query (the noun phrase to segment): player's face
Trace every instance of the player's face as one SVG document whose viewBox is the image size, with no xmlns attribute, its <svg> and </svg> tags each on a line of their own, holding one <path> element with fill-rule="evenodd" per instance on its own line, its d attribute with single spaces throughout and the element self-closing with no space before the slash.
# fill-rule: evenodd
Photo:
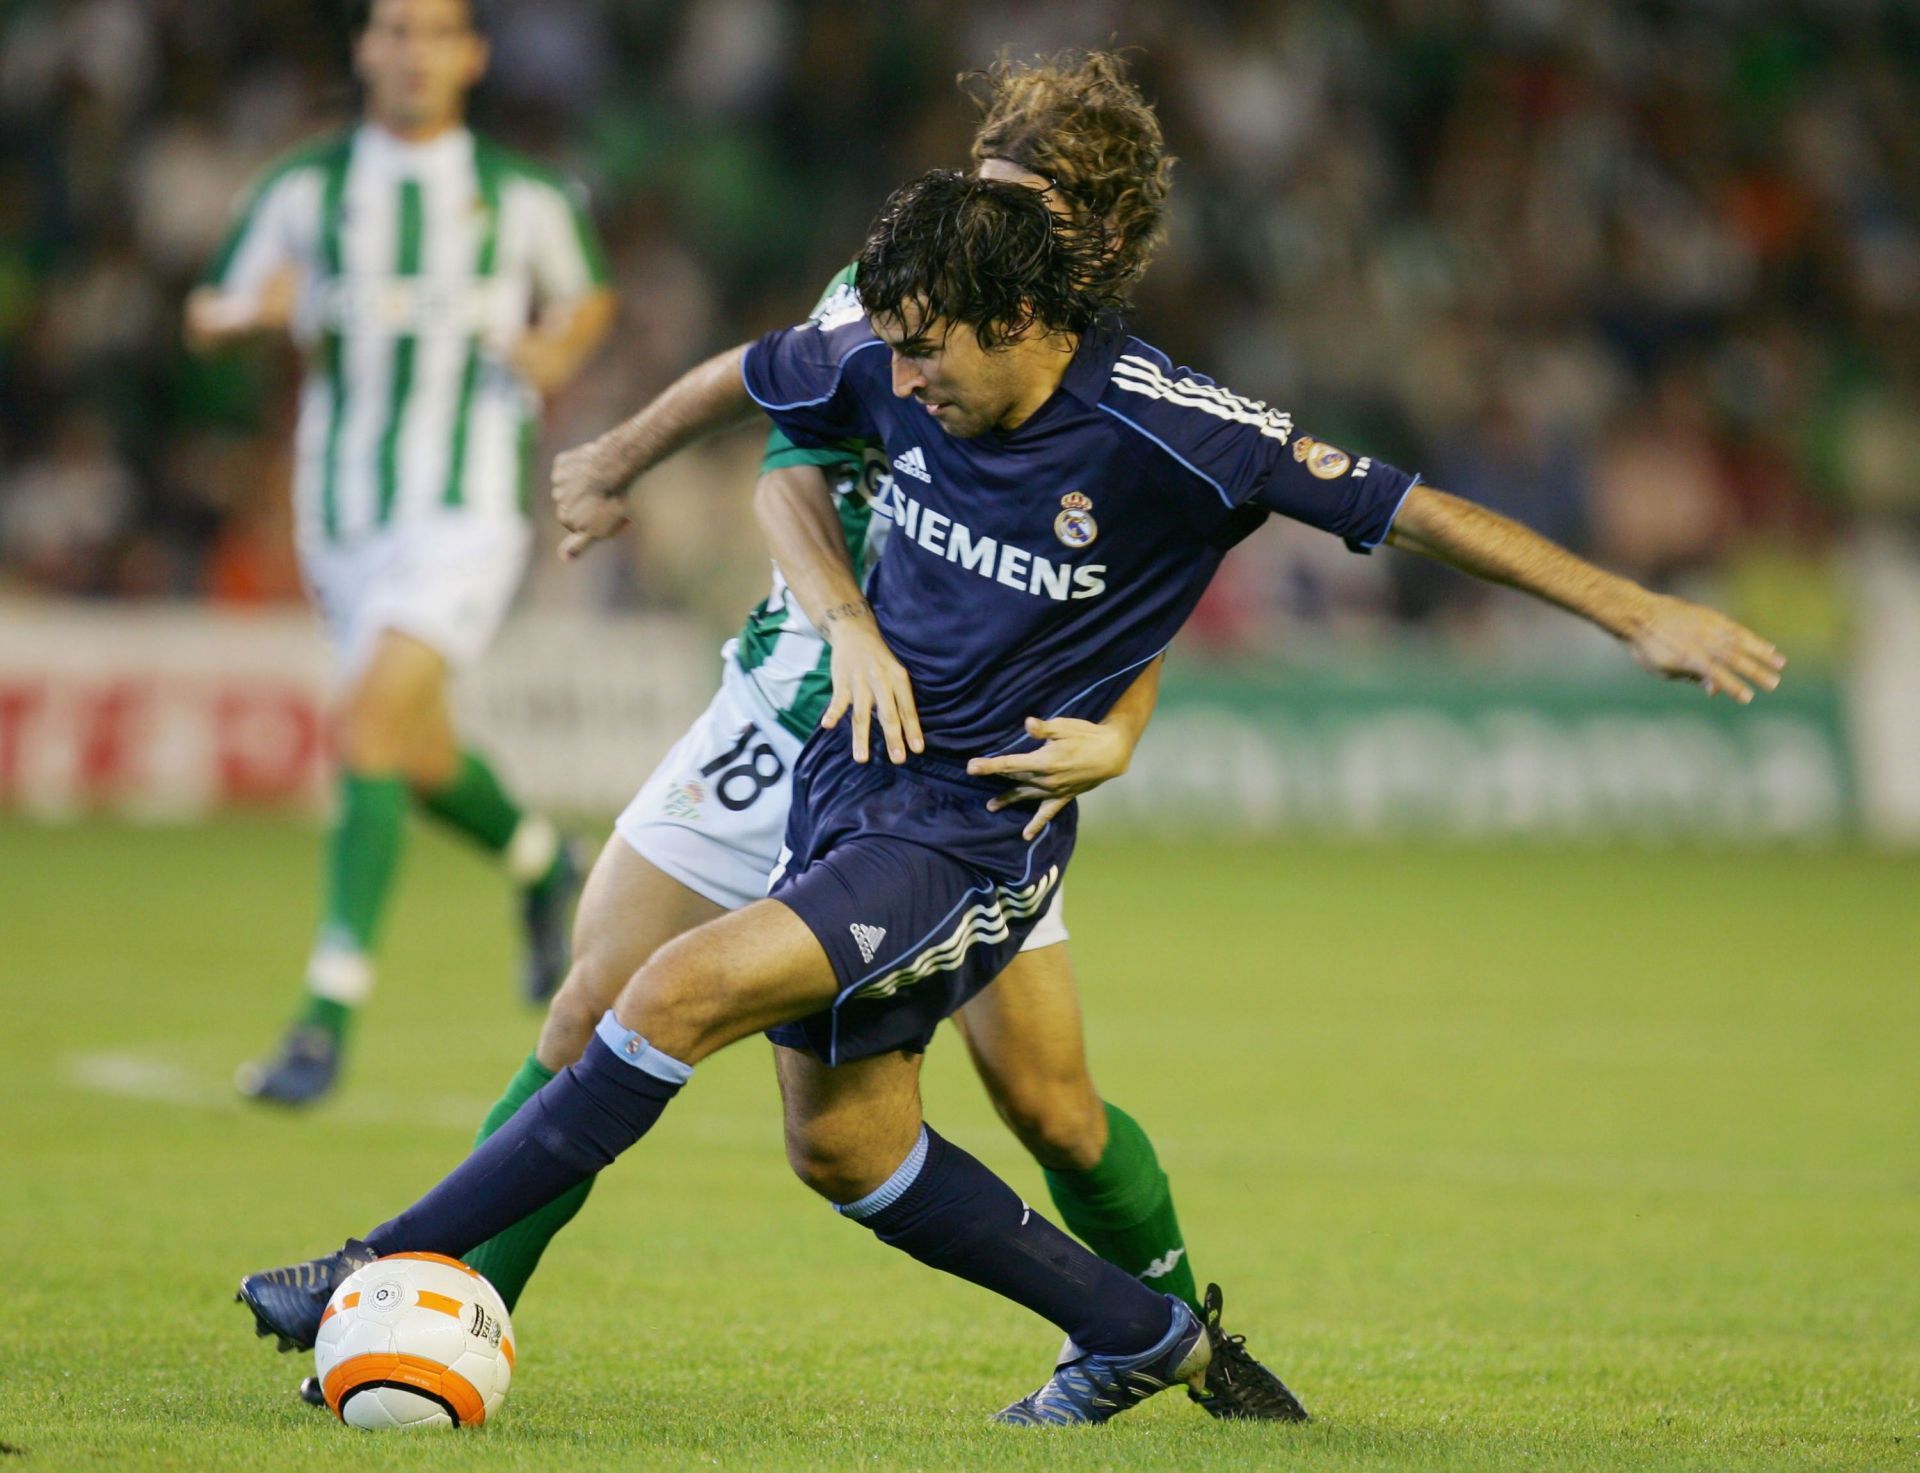
<svg viewBox="0 0 1920 1473">
<path fill-rule="evenodd" d="M 909 306 L 903 317 L 884 315 L 873 318 L 871 326 L 892 351 L 892 389 L 897 397 L 915 399 L 947 434 L 967 439 L 998 427 L 1023 396 L 1022 356 L 1012 347 L 988 351 L 981 347 L 971 327 L 941 319 L 924 319 Z"/>
<path fill-rule="evenodd" d="M 457 124 L 464 115 L 466 95 L 481 77 L 487 63 L 487 46 L 474 28 L 467 0 L 376 0 L 356 48 L 356 72 L 367 88 L 368 113 L 376 122 L 404 134 L 433 131 Z"/>
</svg>

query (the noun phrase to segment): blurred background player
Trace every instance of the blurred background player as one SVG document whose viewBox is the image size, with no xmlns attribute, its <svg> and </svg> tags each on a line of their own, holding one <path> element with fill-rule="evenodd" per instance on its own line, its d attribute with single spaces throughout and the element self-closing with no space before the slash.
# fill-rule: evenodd
<svg viewBox="0 0 1920 1473">
<path fill-rule="evenodd" d="M 575 958 L 537 1044 L 481 1127 L 483 1142 L 559 1071 L 579 1058 L 618 992 L 661 946 L 692 928 L 763 898 L 786 831 L 792 768 L 808 735 L 852 709 L 855 752 L 866 761 L 870 709 L 895 762 L 904 759 L 913 704 L 907 679 L 857 596 L 822 615 L 826 638 L 776 569 L 775 584 L 724 652 L 721 690 L 627 806 L 587 880 L 575 932 Z M 1078 997 L 1057 898 L 1004 974 L 959 1015 L 964 1039 L 997 1110 L 1044 1170 L 1050 1194 L 1068 1226 L 1104 1258 L 1186 1303 L 1212 1327 L 1217 1347 L 1202 1403 L 1216 1416 L 1300 1420 L 1306 1413 L 1290 1391 L 1219 1327 L 1220 1295 L 1201 1296 L 1167 1178 L 1147 1133 L 1127 1112 L 1103 1100 L 1089 1074 Z M 1108 236 L 1107 266 L 1118 290 L 1137 282 L 1161 239 L 1171 168 L 1158 122 L 1117 56 L 1096 52 L 994 67 L 975 78 L 984 115 L 971 149 L 979 174 L 1041 189 L 1058 212 L 1085 220 Z M 890 523 L 874 504 L 893 470 L 881 446 L 850 442 L 824 450 L 798 448 L 774 429 L 762 463 L 764 500 L 832 496 L 840 554 L 863 581 L 878 563 Z M 1050 744 L 1046 818 L 1080 792 L 1124 771 L 1154 706 L 1157 660 L 1104 721 L 1045 723 Z M 586 1200 L 591 1178 L 473 1252 L 471 1261 L 514 1306 L 546 1246 Z M 841 1172 L 839 1131 L 856 1129 L 850 1121 L 822 1121 L 789 1133 L 789 1157 L 803 1180 L 829 1191 Z M 818 323 L 862 316 L 848 268 L 835 278 L 813 312 Z M 620 455 L 617 431 L 598 454 Z"/>
<path fill-rule="evenodd" d="M 482 756 L 461 744 L 449 710 L 449 675 L 483 653 L 504 618 L 529 559 L 528 486 L 540 397 L 567 383 L 606 333 L 615 309 L 599 250 L 577 200 L 558 177 L 476 135 L 464 125 L 468 96 L 488 66 L 488 48 L 469 0 L 373 0 L 354 45 L 354 69 L 366 92 L 363 122 L 289 154 L 256 185 L 186 313 L 189 341 L 207 350 L 259 332 L 289 332 L 308 360 L 296 440 L 296 536 L 303 573 L 339 660 L 339 799 L 327 859 L 323 916 L 306 972 L 306 999 L 274 1058 L 240 1070 L 240 1089 L 258 1099 L 305 1105 L 333 1087 L 352 1013 L 374 986 L 372 954 L 394 881 L 409 802 L 497 855 L 522 896 L 526 990 L 536 1001 L 550 995 L 566 968 L 566 926 L 578 875 L 565 843 L 549 820 L 522 811 Z"/>
</svg>

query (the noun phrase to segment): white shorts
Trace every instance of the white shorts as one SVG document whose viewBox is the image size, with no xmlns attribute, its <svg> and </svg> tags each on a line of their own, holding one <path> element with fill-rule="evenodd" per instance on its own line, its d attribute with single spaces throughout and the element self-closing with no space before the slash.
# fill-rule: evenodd
<svg viewBox="0 0 1920 1473">
<path fill-rule="evenodd" d="M 791 774 L 803 744 L 782 726 L 756 689 L 731 658 L 725 658 L 720 687 L 709 706 L 668 753 L 616 821 L 616 833 L 643 859 L 696 893 L 731 911 L 766 896 L 770 875 L 781 858 L 790 800 Z M 1053 900 L 1021 949 L 1030 952 L 1068 940 L 1058 888 Z"/>
<path fill-rule="evenodd" d="M 439 652 L 455 670 L 471 665 L 488 648 L 504 620 L 525 571 L 531 547 L 531 529 L 525 522 L 452 513 L 410 520 L 345 543 L 303 543 L 299 551 L 302 572 L 338 661 L 343 682 L 357 675 L 384 630 L 410 635 Z"/>
</svg>

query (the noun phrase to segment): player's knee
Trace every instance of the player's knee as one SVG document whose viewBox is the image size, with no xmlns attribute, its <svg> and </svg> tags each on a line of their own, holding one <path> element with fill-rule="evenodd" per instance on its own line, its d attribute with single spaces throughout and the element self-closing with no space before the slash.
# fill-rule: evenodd
<svg viewBox="0 0 1920 1473">
<path fill-rule="evenodd" d="M 421 793 L 434 793 L 444 790 L 459 776 L 460 756 L 457 746 L 449 740 L 437 736 L 431 739 L 411 741 L 401 755 L 400 766 L 409 784 Z"/>
<path fill-rule="evenodd" d="M 577 954 L 562 985 L 550 1001 L 537 1049 L 542 1064 L 557 1070 L 580 1059 L 604 1012 L 614 1003 L 625 980 L 589 950 Z"/>
<path fill-rule="evenodd" d="M 407 753 L 401 724 L 378 698 L 358 693 L 348 701 L 339 713 L 338 734 L 341 761 L 351 771 L 366 774 L 406 773 Z"/>
<path fill-rule="evenodd" d="M 1098 1164 L 1106 1145 L 1105 1109 L 1090 1080 L 1083 1074 L 1071 1079 L 999 1080 L 993 1090 L 995 1106 L 1013 1133 L 1044 1168 L 1061 1171 L 1083 1171 Z"/>
<path fill-rule="evenodd" d="M 735 1036 L 729 1026 L 741 1012 L 740 988 L 727 967 L 701 946 L 681 937 L 660 948 L 623 987 L 613 1007 L 621 1022 L 646 1036 L 655 1046 L 691 1064 Z"/>
<path fill-rule="evenodd" d="M 820 1121 L 787 1121 L 786 1147 L 789 1164 L 802 1183 L 832 1203 L 844 1204 L 858 1200 L 886 1180 L 898 1163 L 879 1161 L 870 1145 L 848 1131 Z"/>
</svg>

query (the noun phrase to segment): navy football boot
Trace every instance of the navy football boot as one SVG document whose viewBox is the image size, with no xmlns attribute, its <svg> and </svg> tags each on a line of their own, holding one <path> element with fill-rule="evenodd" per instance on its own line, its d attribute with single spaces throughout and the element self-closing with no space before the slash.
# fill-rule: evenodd
<svg viewBox="0 0 1920 1473">
<path fill-rule="evenodd" d="M 302 1380 L 298 1389 L 298 1395 L 305 1404 L 322 1409 L 326 1409 L 326 1401 L 321 1382 L 317 1376 L 309 1375 Z"/>
<path fill-rule="evenodd" d="M 1215 1418 L 1226 1420 L 1270 1420 L 1305 1423 L 1310 1414 L 1287 1386 L 1245 1349 L 1245 1336 L 1225 1334 L 1220 1325 L 1223 1297 L 1218 1284 L 1209 1284 L 1203 1302 L 1206 1331 L 1212 1354 L 1206 1369 L 1203 1388 L 1189 1387 L 1188 1396 Z"/>
<path fill-rule="evenodd" d="M 1174 1313 L 1171 1328 L 1155 1345 L 1134 1356 L 1104 1355 L 1081 1351 L 1069 1341 L 1064 1357 L 1045 1386 L 998 1412 L 992 1420 L 1002 1424 L 1021 1426 L 1055 1426 L 1104 1423 L 1161 1390 L 1182 1381 L 1194 1386 L 1202 1382 L 1212 1351 L 1208 1331 L 1184 1303 L 1168 1295 Z"/>
<path fill-rule="evenodd" d="M 341 1068 L 340 1042 L 325 1028 L 299 1023 L 287 1031 L 277 1055 L 268 1061 L 243 1064 L 236 1073 L 235 1084 L 242 1094 L 257 1100 L 289 1106 L 304 1106 L 320 1100 L 332 1089 Z"/>
<path fill-rule="evenodd" d="M 324 1311 L 335 1289 L 354 1272 L 375 1260 L 377 1255 L 363 1242 L 351 1238 L 340 1251 L 310 1261 L 245 1276 L 234 1298 L 252 1310 L 256 1333 L 260 1337 L 277 1336 L 281 1352 L 312 1349 Z"/>
<path fill-rule="evenodd" d="M 536 1004 L 546 1003 L 562 984 L 569 966 L 572 918 L 584 877 L 580 858 L 572 841 L 561 840 L 553 868 L 543 880 L 522 890 L 521 902 L 524 937 L 523 985 L 527 1001 Z"/>
</svg>

